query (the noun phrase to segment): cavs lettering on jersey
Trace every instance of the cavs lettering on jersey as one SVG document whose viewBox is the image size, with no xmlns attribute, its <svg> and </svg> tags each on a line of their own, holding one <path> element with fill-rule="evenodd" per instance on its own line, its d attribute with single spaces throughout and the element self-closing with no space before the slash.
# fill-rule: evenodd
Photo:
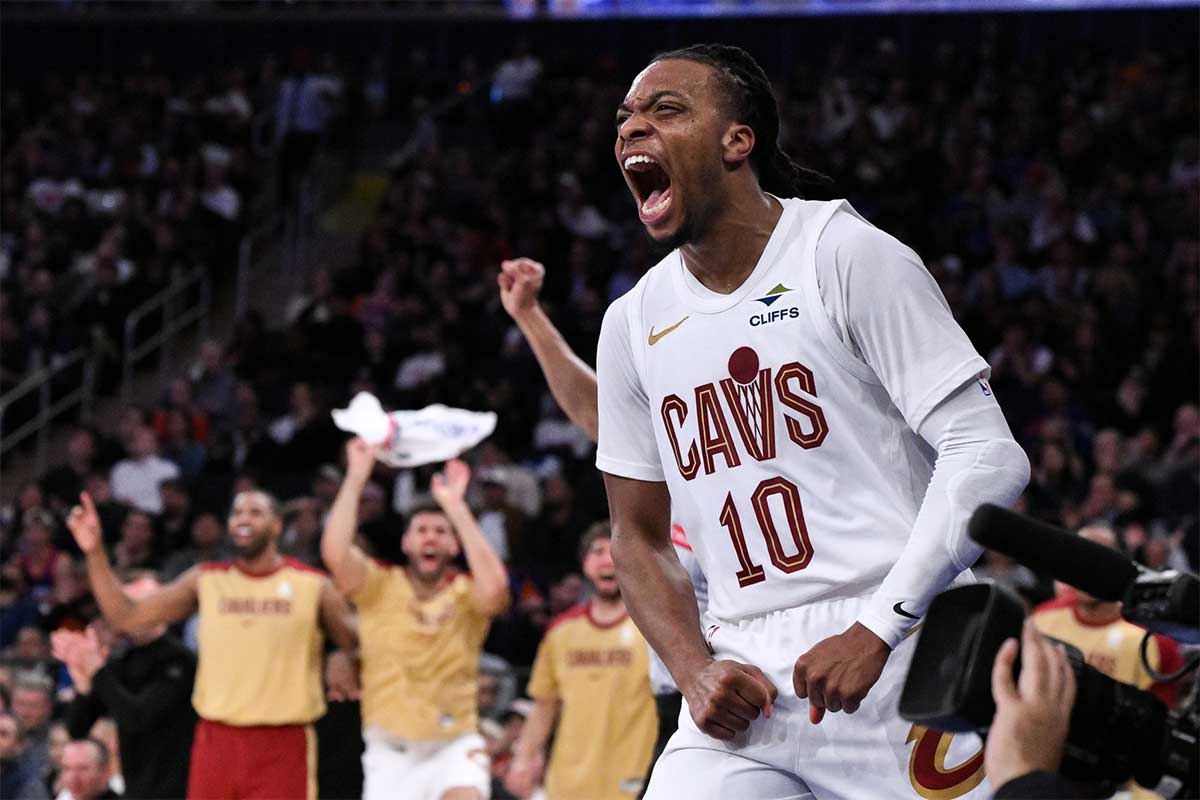
<svg viewBox="0 0 1200 800">
<path fill-rule="evenodd" d="M 647 774 L 657 731 L 657 717 L 648 675 L 648 646 L 628 615 L 609 625 L 599 625 L 592 618 L 588 604 L 560 615 L 553 621 L 539 648 L 528 688 L 531 698 L 561 700 L 561 710 L 545 782 L 548 800 L 615 800 L 636 797 Z"/>
<path fill-rule="evenodd" d="M 472 579 L 467 575 L 449 573 L 441 589 L 430 598 L 418 599 L 405 569 L 369 561 L 366 582 L 350 597 L 358 608 L 361 661 L 361 702 L 364 728 L 378 727 L 403 738 L 420 741 L 449 739 L 477 730 L 477 685 L 478 663 L 491 619 L 477 611 L 471 597 Z"/>
<path fill-rule="evenodd" d="M 323 574 L 299 561 L 287 557 L 277 569 L 259 574 L 247 573 L 234 562 L 202 563 L 198 586 L 199 604 L 199 655 L 192 703 L 203 719 L 237 726 L 305 724 L 322 716 L 326 708 L 321 680 L 322 635 L 319 623 L 319 604 Z"/>
<path fill-rule="evenodd" d="M 709 584 L 709 612 L 717 618 L 735 619 L 825 599 L 863 595 L 877 588 L 907 544 L 932 471 L 934 452 L 913 430 L 942 399 L 989 369 L 955 321 L 935 282 L 912 251 L 860 218 L 845 201 L 821 202 L 782 199 L 783 212 L 753 272 L 735 292 L 720 295 L 704 287 L 688 270 L 677 250 L 651 269 L 631 291 L 613 303 L 606 314 L 598 348 L 599 440 L 596 465 L 608 474 L 669 484 L 672 518 L 684 528 Z M 682 320 L 668 337 L 660 332 Z"/>
</svg>

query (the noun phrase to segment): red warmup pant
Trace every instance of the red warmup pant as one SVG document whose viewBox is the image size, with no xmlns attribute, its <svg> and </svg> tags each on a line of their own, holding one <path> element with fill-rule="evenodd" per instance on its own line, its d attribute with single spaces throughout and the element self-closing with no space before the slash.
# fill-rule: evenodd
<svg viewBox="0 0 1200 800">
<path fill-rule="evenodd" d="M 234 726 L 202 719 L 197 723 L 191 757 L 188 787 L 188 800 L 316 800 L 316 737 L 312 725 L 256 726 Z"/>
</svg>

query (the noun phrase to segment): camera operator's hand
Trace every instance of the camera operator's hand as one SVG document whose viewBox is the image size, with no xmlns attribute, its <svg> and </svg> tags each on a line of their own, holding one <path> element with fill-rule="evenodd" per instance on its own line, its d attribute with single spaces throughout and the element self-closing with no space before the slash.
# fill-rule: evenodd
<svg viewBox="0 0 1200 800">
<path fill-rule="evenodd" d="M 1060 764 L 1076 692 L 1076 681 L 1064 648 L 1050 642 L 1037 631 L 1031 619 L 1026 619 L 1020 646 L 1022 665 L 1019 681 L 1013 682 L 1013 667 L 1018 651 L 1017 640 L 1006 640 L 997 654 L 992 673 L 992 690 L 997 710 L 987 738 L 985 753 L 986 773 L 993 787 L 998 789 L 1014 778 L 1036 771 L 1054 772 Z"/>
</svg>

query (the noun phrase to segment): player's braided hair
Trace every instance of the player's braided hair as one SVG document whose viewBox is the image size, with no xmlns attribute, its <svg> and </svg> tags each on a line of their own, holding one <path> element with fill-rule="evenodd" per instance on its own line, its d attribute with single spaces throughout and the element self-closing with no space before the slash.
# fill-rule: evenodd
<svg viewBox="0 0 1200 800">
<path fill-rule="evenodd" d="M 728 112 L 733 119 L 752 128 L 756 138 L 756 145 L 749 158 L 750 164 L 763 190 L 782 197 L 803 197 L 804 187 L 828 186 L 832 181 L 822 173 L 800 166 L 778 144 L 780 123 L 778 104 L 767 76 L 761 67 L 748 52 L 738 47 L 720 44 L 696 44 L 687 47 L 658 54 L 652 61 L 672 59 L 688 60 L 706 65 L 714 69 L 729 105 Z"/>
</svg>

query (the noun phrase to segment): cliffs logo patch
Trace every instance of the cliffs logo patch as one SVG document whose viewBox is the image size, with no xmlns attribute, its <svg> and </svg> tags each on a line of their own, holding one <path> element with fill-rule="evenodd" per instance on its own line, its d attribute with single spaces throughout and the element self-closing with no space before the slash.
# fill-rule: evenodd
<svg viewBox="0 0 1200 800">
<path fill-rule="evenodd" d="M 760 302 L 769 307 L 777 301 L 784 294 L 793 290 L 779 283 L 763 297 L 755 299 Z"/>
</svg>

